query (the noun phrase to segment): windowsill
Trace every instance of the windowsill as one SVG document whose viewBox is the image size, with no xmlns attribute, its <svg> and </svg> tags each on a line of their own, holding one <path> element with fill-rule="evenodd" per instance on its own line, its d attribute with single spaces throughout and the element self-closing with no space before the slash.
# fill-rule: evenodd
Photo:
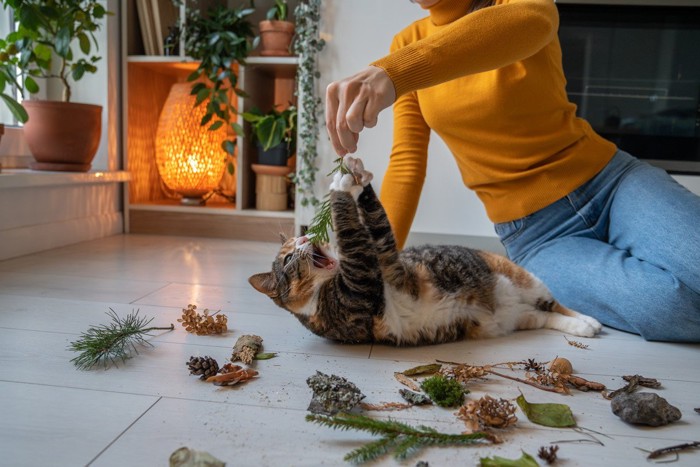
<svg viewBox="0 0 700 467">
<path fill-rule="evenodd" d="M 78 172 L 64 172 L 36 171 L 28 169 L 3 169 L 0 173 L 0 189 L 19 188 L 51 186 L 80 185 L 126 182 L 130 180 L 130 173 L 126 171 L 104 171 Z"/>
</svg>

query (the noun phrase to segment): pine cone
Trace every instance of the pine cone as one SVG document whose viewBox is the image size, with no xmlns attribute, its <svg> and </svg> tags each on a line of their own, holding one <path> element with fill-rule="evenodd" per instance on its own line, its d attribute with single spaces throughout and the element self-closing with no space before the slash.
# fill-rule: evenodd
<svg viewBox="0 0 700 467">
<path fill-rule="evenodd" d="M 217 374 L 219 370 L 219 366 L 216 360 L 208 356 L 203 357 L 190 357 L 190 361 L 186 363 L 190 371 L 190 374 L 197 375 L 201 375 L 200 379 L 204 380 L 209 377 Z"/>
</svg>

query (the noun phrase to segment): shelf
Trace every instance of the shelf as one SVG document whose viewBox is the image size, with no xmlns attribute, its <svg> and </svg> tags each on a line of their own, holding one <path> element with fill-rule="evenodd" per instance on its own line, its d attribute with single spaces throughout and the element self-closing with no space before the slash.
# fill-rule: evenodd
<svg viewBox="0 0 700 467">
<path fill-rule="evenodd" d="M 294 219 L 294 213 L 292 210 L 278 211 L 263 211 L 252 209 L 237 209 L 232 204 L 226 203 L 208 203 L 203 206 L 186 206 L 182 205 L 176 200 L 163 200 L 146 203 L 131 204 L 129 207 L 130 210 L 167 212 L 197 214 L 212 214 L 234 216 L 267 217 Z"/>
<path fill-rule="evenodd" d="M 88 184 L 117 183 L 129 181 L 131 178 L 129 173 L 125 171 L 106 171 L 84 172 L 65 172 L 35 171 L 27 169 L 3 169 L 0 173 L 0 189 L 11 188 L 20 188 L 50 186 L 58 186 Z"/>
</svg>

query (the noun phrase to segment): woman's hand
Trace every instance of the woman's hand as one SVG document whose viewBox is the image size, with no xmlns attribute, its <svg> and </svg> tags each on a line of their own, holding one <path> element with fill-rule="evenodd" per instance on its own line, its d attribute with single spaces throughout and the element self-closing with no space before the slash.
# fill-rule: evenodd
<svg viewBox="0 0 700 467">
<path fill-rule="evenodd" d="M 334 149 L 338 155 L 342 156 L 356 151 L 359 134 L 364 128 L 371 128 L 376 126 L 379 112 L 393 104 L 396 98 L 395 88 L 392 81 L 383 69 L 375 66 L 370 66 L 360 72 L 350 77 L 329 84 L 326 91 L 326 104 L 325 108 L 326 126 Z"/>
</svg>

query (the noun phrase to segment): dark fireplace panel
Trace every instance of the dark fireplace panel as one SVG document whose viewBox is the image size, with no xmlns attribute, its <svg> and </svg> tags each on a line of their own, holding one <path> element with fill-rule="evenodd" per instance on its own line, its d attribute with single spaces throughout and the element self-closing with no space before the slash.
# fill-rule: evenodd
<svg viewBox="0 0 700 467">
<path fill-rule="evenodd" d="M 700 2 L 695 6 L 650 6 L 628 5 L 574 4 L 568 3 L 557 3 L 560 13 L 560 39 L 563 51 L 563 62 L 569 97 L 578 107 L 578 115 L 590 122 L 596 131 L 633 155 L 645 159 L 671 172 L 700 174 Z"/>
</svg>

